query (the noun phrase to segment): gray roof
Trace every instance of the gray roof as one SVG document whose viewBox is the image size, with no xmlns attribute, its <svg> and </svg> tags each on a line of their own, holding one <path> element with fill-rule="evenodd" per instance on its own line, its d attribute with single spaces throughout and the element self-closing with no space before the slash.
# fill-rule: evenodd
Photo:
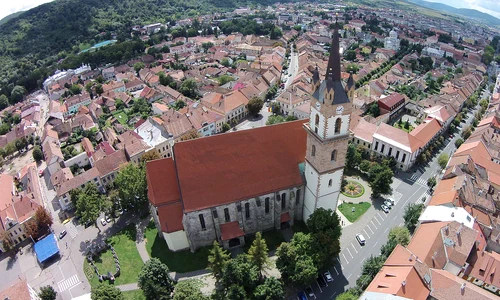
<svg viewBox="0 0 500 300">
<path fill-rule="evenodd" d="M 341 81 L 334 81 L 330 79 L 326 79 L 328 80 L 323 80 L 318 89 L 313 93 L 313 97 L 315 97 L 320 103 L 325 103 L 324 97 L 326 90 L 334 89 L 334 96 L 333 101 L 327 101 L 326 104 L 338 105 L 350 102 L 343 85 Z"/>
</svg>

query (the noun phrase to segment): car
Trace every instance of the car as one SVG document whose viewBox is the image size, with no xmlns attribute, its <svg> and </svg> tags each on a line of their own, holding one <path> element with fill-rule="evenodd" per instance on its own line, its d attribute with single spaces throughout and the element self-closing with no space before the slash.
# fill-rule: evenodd
<svg viewBox="0 0 500 300">
<path fill-rule="evenodd" d="M 39 177 L 43 177 L 44 173 L 44 171 L 42 168 L 41 171 L 40 169 L 38 173 Z"/>
<path fill-rule="evenodd" d="M 68 231 L 64 230 L 60 232 L 59 237 L 60 241 L 67 233 L 67 232 Z"/>
<path fill-rule="evenodd" d="M 392 204 L 390 201 L 386 200 L 383 204 L 389 208 L 390 209 L 391 209 L 393 205 Z"/>
<path fill-rule="evenodd" d="M 311 286 L 309 286 L 305 288 L 305 291 L 308 297 L 314 297 L 316 300 L 316 296 L 313 290 L 312 290 Z"/>
<path fill-rule="evenodd" d="M 105 219 L 105 220 L 107 223 L 111 223 L 112 219 L 110 216 L 106 216 Z"/>
<path fill-rule="evenodd" d="M 268 107 L 269 107 L 269 102 L 266 102 L 265 106 Z"/>
<path fill-rule="evenodd" d="M 363 235 L 358 233 L 357 235 L 356 233 L 356 238 L 360 245 L 365 245 L 366 241 Z"/>
<path fill-rule="evenodd" d="M 102 226 L 106 226 L 107 222 L 106 221 L 103 217 L 100 221 L 100 222 Z"/>
<path fill-rule="evenodd" d="M 333 280 L 332 276 L 331 275 L 330 271 L 328 271 L 324 273 L 325 280 L 328 282 L 332 282 Z"/>
<path fill-rule="evenodd" d="M 389 198 L 385 201 L 389 201 L 387 202 L 391 203 L 392 206 L 396 205 L 395 204 L 395 200 L 393 198 Z"/>
<path fill-rule="evenodd" d="M 386 205 L 382 204 L 381 206 L 382 210 L 386 213 L 389 213 L 389 209 Z"/>
<path fill-rule="evenodd" d="M 317 282 L 320 287 L 326 287 L 327 285 L 326 281 L 325 280 L 322 275 L 321 275 L 317 277 Z"/>
<path fill-rule="evenodd" d="M 306 295 L 303 291 L 299 292 L 297 295 L 297 299 L 300 300 L 308 300 L 307 296 Z"/>
</svg>

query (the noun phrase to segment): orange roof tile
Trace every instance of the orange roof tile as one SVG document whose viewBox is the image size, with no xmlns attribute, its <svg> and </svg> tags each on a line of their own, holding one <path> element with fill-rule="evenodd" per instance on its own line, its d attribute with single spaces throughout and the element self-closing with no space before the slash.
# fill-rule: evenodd
<svg viewBox="0 0 500 300">
<path fill-rule="evenodd" d="M 431 121 L 422 123 L 409 133 L 413 136 L 423 142 L 423 144 L 427 144 L 431 139 L 435 137 L 442 127 L 436 119 L 432 119 Z"/>
<path fill-rule="evenodd" d="M 162 231 L 168 233 L 179 231 L 184 229 L 182 223 L 183 213 L 182 204 L 179 200 L 179 202 L 170 203 L 165 205 L 158 206 L 158 216 Z"/>
<path fill-rule="evenodd" d="M 494 298 L 493 294 L 471 283 L 466 281 L 459 277 L 452 274 L 445 270 L 431 269 L 431 291 L 430 296 L 437 300 L 461 300 L 459 299 L 489 300 Z"/>
<path fill-rule="evenodd" d="M 232 222 L 231 222 L 220 225 L 221 236 L 221 240 L 223 240 L 224 241 L 243 236 L 244 234 L 243 230 L 239 227 L 239 223 L 238 221 L 234 221 Z"/>
<path fill-rule="evenodd" d="M 352 129 L 352 133 L 353 132 L 355 137 L 361 139 L 370 143 L 372 143 L 373 139 L 373 136 L 377 130 L 377 125 L 368 122 L 362 118 L 361 118 L 355 128 Z"/>
<path fill-rule="evenodd" d="M 421 141 L 411 135 L 400 129 L 391 126 L 384 123 L 381 123 L 374 135 L 375 138 L 386 141 L 393 144 L 398 146 L 403 149 L 411 152 L 415 152 L 419 147 L 423 146 Z"/>
<path fill-rule="evenodd" d="M 181 198 L 177 178 L 175 164 L 172 158 L 167 158 L 165 159 L 160 159 L 147 162 L 146 167 L 146 175 L 148 186 L 148 197 L 153 205 L 158 206 L 162 204 L 180 201 Z"/>
<path fill-rule="evenodd" d="M 450 191 L 437 194 L 434 194 L 430 200 L 429 205 L 430 206 L 435 206 L 449 204 L 453 204 L 456 200 L 458 196 L 458 192 L 455 190 L 450 190 Z"/>
<path fill-rule="evenodd" d="M 407 247 L 409 251 L 415 254 L 420 260 L 424 262 L 430 267 L 443 267 L 446 261 L 442 240 L 440 236 L 441 228 L 448 224 L 450 222 L 434 222 L 430 223 L 424 223 L 419 225 Z M 432 259 L 433 255 L 435 259 Z"/>
<path fill-rule="evenodd" d="M 178 177 L 185 211 L 193 211 L 246 199 L 294 186 L 302 185 L 304 182 L 297 166 L 304 161 L 306 146 L 306 133 L 302 126 L 305 120 L 299 120 L 265 127 L 202 138 L 177 143 L 173 148 Z"/>
<path fill-rule="evenodd" d="M 22 280 L 17 282 L 8 288 L 0 292 L 0 298 L 3 299 L 28 300 L 32 300 L 28 287 L 27 282 L 26 280 Z"/>
</svg>

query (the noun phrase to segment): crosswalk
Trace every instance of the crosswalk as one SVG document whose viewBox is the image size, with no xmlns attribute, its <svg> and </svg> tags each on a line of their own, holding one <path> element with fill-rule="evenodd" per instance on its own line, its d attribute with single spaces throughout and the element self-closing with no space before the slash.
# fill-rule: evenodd
<svg viewBox="0 0 500 300">
<path fill-rule="evenodd" d="M 70 222 L 69 222 L 65 224 L 66 230 L 73 240 L 78 234 L 78 232 L 75 226 L 75 225 Z"/>
<path fill-rule="evenodd" d="M 420 175 L 415 174 L 409 179 L 412 181 L 425 186 L 427 185 L 427 180 L 424 179 L 420 177 Z"/>
<path fill-rule="evenodd" d="M 79 284 L 80 282 L 77 275 L 76 274 L 72 276 L 57 283 L 60 292 L 61 292 L 65 291 Z"/>
</svg>

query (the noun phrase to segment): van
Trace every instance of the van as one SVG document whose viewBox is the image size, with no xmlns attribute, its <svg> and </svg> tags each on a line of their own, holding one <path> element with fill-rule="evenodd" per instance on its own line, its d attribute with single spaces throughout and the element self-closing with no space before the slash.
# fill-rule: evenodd
<svg viewBox="0 0 500 300">
<path fill-rule="evenodd" d="M 363 235 L 358 233 L 356 236 L 356 238 L 358 241 L 360 245 L 365 245 L 366 240 L 365 239 Z"/>
</svg>

